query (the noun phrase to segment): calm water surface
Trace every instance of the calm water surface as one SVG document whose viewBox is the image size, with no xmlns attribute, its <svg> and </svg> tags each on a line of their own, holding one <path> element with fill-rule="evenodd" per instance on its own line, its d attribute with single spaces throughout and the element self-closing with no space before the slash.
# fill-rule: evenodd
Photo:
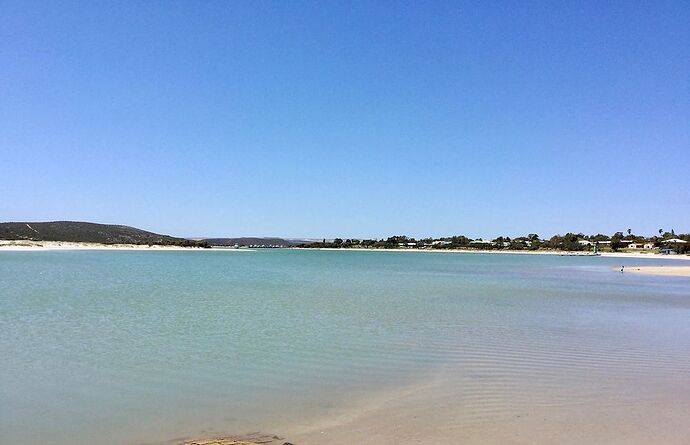
<svg viewBox="0 0 690 445">
<path fill-rule="evenodd" d="M 675 384 L 684 391 L 690 381 L 690 279 L 614 273 L 613 266 L 670 264 L 674 261 L 572 257 L 425 253 L 298 251 L 195 251 L 0 252 L 0 443 L 98 444 L 157 443 L 177 437 L 272 429 L 326 414 L 372 390 L 406 385 L 436 369 L 452 369 L 467 398 L 468 410 L 483 415 L 502 412 L 507 398 L 514 403 L 540 403 L 534 389 L 562 394 L 561 399 L 548 398 L 548 403 L 586 403 L 607 390 L 622 403 L 635 403 L 638 397 L 653 401 L 655 385 Z M 620 388 L 648 387 L 644 395 Z"/>
</svg>

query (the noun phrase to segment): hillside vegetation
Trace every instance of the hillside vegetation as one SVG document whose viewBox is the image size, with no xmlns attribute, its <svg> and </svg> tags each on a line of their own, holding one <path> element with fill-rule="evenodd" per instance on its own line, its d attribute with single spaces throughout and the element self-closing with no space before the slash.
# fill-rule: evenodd
<svg viewBox="0 0 690 445">
<path fill-rule="evenodd" d="M 54 222 L 14 222 L 0 223 L 0 239 L 7 240 L 58 241 L 73 242 L 83 242 L 109 244 L 130 244 L 171 245 L 195 247 L 205 247 L 207 243 L 162 235 L 127 226 L 68 221 L 56 221 Z"/>
<path fill-rule="evenodd" d="M 240 238 L 213 238 L 205 239 L 203 240 L 212 246 L 236 246 L 234 245 L 245 247 L 251 246 L 278 247 L 287 247 L 304 243 L 302 242 L 294 242 L 286 239 L 274 237 L 242 237 Z"/>
</svg>

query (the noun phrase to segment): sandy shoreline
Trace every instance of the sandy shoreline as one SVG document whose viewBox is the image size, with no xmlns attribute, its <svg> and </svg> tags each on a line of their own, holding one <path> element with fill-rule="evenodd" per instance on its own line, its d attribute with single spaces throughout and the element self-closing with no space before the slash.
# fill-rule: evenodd
<svg viewBox="0 0 690 445">
<path fill-rule="evenodd" d="M 629 272 L 648 275 L 665 276 L 690 277 L 690 266 L 643 266 L 641 267 L 628 267 L 624 268 L 624 272 Z"/>
<path fill-rule="evenodd" d="M 503 255 L 540 255 L 563 256 L 588 257 L 596 257 L 588 252 L 578 252 L 547 250 L 534 251 L 518 250 L 475 250 L 453 249 L 390 249 L 356 248 L 341 249 L 337 248 L 289 248 L 293 250 L 339 251 L 348 252 L 390 252 L 413 253 L 437 253 L 460 254 L 480 254 Z M 663 255 L 656 253 L 630 252 L 602 252 L 599 256 L 603 257 L 622 258 L 649 259 L 682 260 L 690 260 L 690 255 Z"/>
<path fill-rule="evenodd" d="M 241 252 L 253 251 L 256 249 L 244 248 L 230 248 L 214 247 L 210 249 L 191 247 L 156 245 L 116 244 L 86 243 L 78 242 L 55 241 L 0 240 L 0 252 L 7 251 L 19 251 L 23 252 L 36 251 L 81 250 L 103 250 L 170 251 L 228 251 Z M 480 254 L 503 255 L 538 255 L 592 257 L 590 252 L 574 252 L 545 250 L 541 251 L 499 250 L 432 249 L 382 249 L 360 248 L 345 249 L 331 248 L 299 248 L 293 247 L 285 249 L 294 250 L 355 252 L 389 252 L 412 253 Z M 605 252 L 600 254 L 601 257 L 647 259 L 682 260 L 690 260 L 690 255 L 661 255 L 657 253 L 627 252 Z"/>
<path fill-rule="evenodd" d="M 154 245 L 118 244 L 86 243 L 78 242 L 56 241 L 16 241 L 0 240 L 0 252 L 30 252 L 53 251 L 64 251 L 87 250 L 94 251 L 101 250 L 140 251 L 251 251 L 251 249 L 241 249 L 219 248 L 208 249 L 196 247 L 186 247 L 170 245 Z"/>
</svg>

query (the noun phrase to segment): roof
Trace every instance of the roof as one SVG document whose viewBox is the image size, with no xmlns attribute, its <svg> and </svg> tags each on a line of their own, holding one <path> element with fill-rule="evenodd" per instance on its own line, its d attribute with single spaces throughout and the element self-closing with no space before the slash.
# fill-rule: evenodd
<svg viewBox="0 0 690 445">
<path fill-rule="evenodd" d="M 675 238 L 666 240 L 662 241 L 665 243 L 687 243 L 687 241 L 681 239 Z"/>
</svg>

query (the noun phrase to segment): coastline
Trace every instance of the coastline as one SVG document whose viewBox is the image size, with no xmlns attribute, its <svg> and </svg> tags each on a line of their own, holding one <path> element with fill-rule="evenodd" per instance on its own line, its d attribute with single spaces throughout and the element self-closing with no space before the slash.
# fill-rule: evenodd
<svg viewBox="0 0 690 445">
<path fill-rule="evenodd" d="M 96 251 L 100 250 L 141 251 L 251 251 L 251 249 L 229 249 L 217 248 L 209 249 L 197 247 L 187 247 L 171 245 L 120 244 L 108 244 L 79 242 L 57 241 L 0 240 L 0 252 L 31 252 L 54 251 Z"/>
<path fill-rule="evenodd" d="M 374 252 L 426 253 L 469 254 L 510 255 L 542 255 L 561 256 L 592 257 L 596 256 L 588 252 L 545 250 L 534 251 L 518 250 L 487 250 L 443 249 L 404 249 L 368 248 L 325 248 L 309 247 L 305 248 L 297 247 L 291 247 L 287 249 L 296 250 L 333 251 Z M 598 255 L 602 257 L 621 258 L 646 259 L 690 260 L 690 255 L 663 255 L 656 253 L 630 252 L 603 252 Z"/>
<path fill-rule="evenodd" d="M 28 252 L 51 251 L 90 250 L 156 251 L 228 251 L 247 252 L 256 250 L 247 247 L 233 248 L 214 247 L 210 248 L 188 247 L 169 245 L 115 244 L 89 243 L 85 242 L 55 241 L 7 240 L 0 240 L 0 252 Z M 295 250 L 322 251 L 363 252 L 429 253 L 500 255 L 540 255 L 586 257 L 595 256 L 588 252 L 545 250 L 534 251 L 516 250 L 480 250 L 458 249 L 413 249 L 397 248 L 393 249 L 377 248 L 349 248 L 287 247 L 282 249 Z M 690 261 L 690 255 L 663 255 L 656 253 L 632 252 L 605 252 L 598 254 L 602 257 L 617 258 L 642 259 L 684 260 Z"/>
</svg>

